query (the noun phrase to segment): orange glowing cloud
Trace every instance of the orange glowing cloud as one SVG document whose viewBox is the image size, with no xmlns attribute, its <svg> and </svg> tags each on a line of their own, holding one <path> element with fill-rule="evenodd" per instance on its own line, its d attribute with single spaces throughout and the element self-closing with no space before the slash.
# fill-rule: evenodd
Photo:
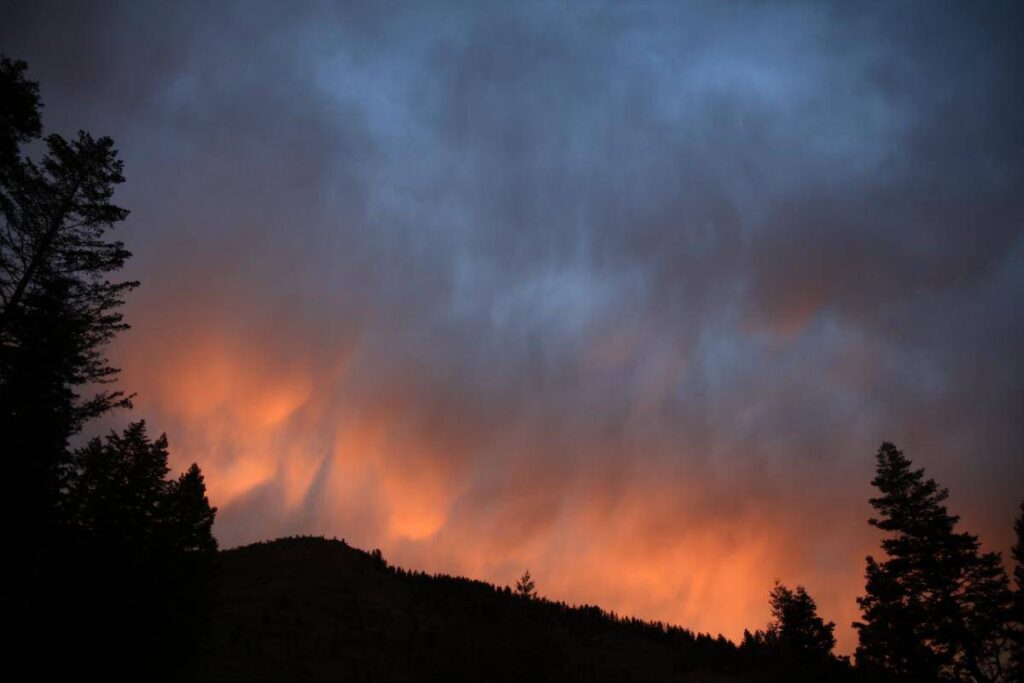
<svg viewBox="0 0 1024 683">
<path fill-rule="evenodd" d="M 225 546 L 291 533 L 318 533 L 343 537 L 362 547 L 380 547 L 394 564 L 511 584 L 525 567 L 532 571 L 544 596 L 740 638 L 744 629 L 763 628 L 768 618 L 767 596 L 774 579 L 807 585 L 825 617 L 836 621 L 841 651 L 854 647 L 855 598 L 862 585 L 862 562 L 872 543 L 863 520 L 867 490 L 850 492 L 841 506 L 833 503 L 837 488 L 775 467 L 738 435 L 708 447 L 696 442 L 683 449 L 693 432 L 604 432 L 585 421 L 570 424 L 540 408 L 522 407 L 516 412 L 494 410 L 460 387 L 425 380 L 412 365 L 384 371 L 370 349 L 342 343 L 343 352 L 302 350 L 275 332 L 252 335 L 194 312 L 178 334 L 154 334 L 128 348 L 124 382 L 138 389 L 137 410 L 170 434 L 174 467 L 198 461 L 206 474 L 211 499 L 220 509 L 216 532 Z M 659 356 L 668 377 L 655 373 L 632 386 L 624 414 L 642 426 L 661 411 L 686 366 L 686 355 L 675 351 Z M 583 350 L 582 365 L 587 372 L 609 372 L 646 361 L 643 335 L 623 333 Z M 129 353 L 145 347 L 146 356 Z"/>
</svg>

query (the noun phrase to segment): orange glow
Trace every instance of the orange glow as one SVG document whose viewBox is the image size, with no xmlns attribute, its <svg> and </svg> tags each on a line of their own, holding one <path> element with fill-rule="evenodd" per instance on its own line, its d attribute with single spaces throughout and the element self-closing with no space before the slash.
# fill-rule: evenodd
<svg viewBox="0 0 1024 683">
<path fill-rule="evenodd" d="M 617 444 L 561 435 L 558 427 L 515 415 L 495 428 L 455 419 L 413 380 L 366 383 L 357 374 L 359 359 L 346 352 L 325 357 L 279 350 L 280 341 L 197 323 L 196 339 L 162 335 L 132 346 L 164 359 L 159 365 L 131 354 L 124 362 L 126 385 L 138 389 L 137 410 L 170 435 L 173 466 L 179 469 L 196 460 L 204 470 L 212 502 L 220 508 L 216 531 L 225 547 L 295 532 L 344 537 L 361 548 L 381 547 L 390 562 L 411 568 L 465 575 L 507 585 L 529 567 L 543 595 L 572 603 L 596 604 L 619 613 L 660 620 L 739 639 L 745 629 L 763 628 L 768 619 L 767 597 L 773 580 L 806 584 L 826 618 L 836 620 L 841 651 L 850 652 L 855 642 L 850 623 L 857 616 L 854 598 L 862 586 L 862 561 L 871 544 L 863 525 L 864 510 L 856 508 L 817 520 L 804 517 L 807 501 L 758 481 L 736 480 L 728 452 L 712 458 L 679 458 L 673 443 L 634 444 L 624 456 Z M 816 560 L 805 555 L 803 533 L 826 538 L 832 531 L 817 527 L 838 521 L 862 536 L 824 571 L 814 571 Z M 601 366 L 629 362 L 636 335 L 622 335 L 583 361 Z M 655 411 L 667 388 L 655 377 L 639 394 L 638 415 Z"/>
</svg>

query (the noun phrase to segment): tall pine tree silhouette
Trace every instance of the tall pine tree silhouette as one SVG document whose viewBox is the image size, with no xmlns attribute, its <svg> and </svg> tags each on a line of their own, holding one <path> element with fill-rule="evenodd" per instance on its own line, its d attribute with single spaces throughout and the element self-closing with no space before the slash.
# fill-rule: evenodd
<svg viewBox="0 0 1024 683">
<path fill-rule="evenodd" d="M 72 140 L 49 134 L 40 160 L 23 155 L 23 147 L 41 139 L 38 86 L 26 78 L 26 64 L 4 58 L 0 60 L 0 449 L 7 465 L 0 487 L 0 513 L 9 561 L 3 563 L 2 611 L 16 630 L 2 641 L 5 661 L 31 660 L 35 676 L 59 678 L 101 675 L 104 680 L 187 680 L 195 675 L 209 602 L 216 547 L 211 531 L 215 512 L 206 498 L 203 477 L 195 465 L 176 480 L 168 480 L 167 438 L 149 439 L 143 422 L 72 452 L 68 444 L 89 420 L 129 404 L 129 396 L 109 386 L 118 375 L 104 354 L 105 345 L 126 327 L 119 310 L 125 294 L 138 284 L 111 278 L 131 254 L 108 234 L 128 213 L 111 202 L 115 187 L 125 179 L 111 139 L 80 132 Z"/>
<path fill-rule="evenodd" d="M 883 443 L 877 454 L 876 475 L 872 483 L 881 494 L 869 501 L 879 515 L 868 522 L 887 534 L 881 545 L 888 558 L 882 561 L 867 557 L 866 594 L 858 599 L 864 619 L 854 625 L 861 635 L 856 654 L 857 664 L 867 675 L 881 680 L 920 681 L 964 680 L 987 681 L 1001 680 L 1001 653 L 1009 596 L 1007 581 L 998 553 L 980 553 L 977 536 L 955 530 L 960 517 L 949 514 L 944 503 L 949 493 L 932 479 L 925 479 L 923 469 L 911 469 L 911 461 L 891 443 Z"/>
<path fill-rule="evenodd" d="M 109 137 L 94 138 L 83 131 L 70 141 L 57 134 L 46 136 L 43 159 L 37 161 L 22 155 L 22 146 L 40 138 L 38 86 L 25 78 L 26 64 L 4 58 L 0 60 L 0 258 L 0 427 L 8 469 L 0 493 L 6 537 L 25 553 L 43 549 L 39 540 L 59 536 L 54 515 L 68 464 L 68 440 L 89 420 L 128 403 L 124 393 L 106 388 L 118 373 L 103 355 L 103 348 L 125 325 L 118 310 L 124 294 L 137 285 L 133 282 L 111 282 L 108 274 L 121 268 L 130 254 L 119 241 L 108 239 L 108 232 L 128 214 L 111 202 L 115 186 L 123 181 L 122 164 Z"/>
</svg>

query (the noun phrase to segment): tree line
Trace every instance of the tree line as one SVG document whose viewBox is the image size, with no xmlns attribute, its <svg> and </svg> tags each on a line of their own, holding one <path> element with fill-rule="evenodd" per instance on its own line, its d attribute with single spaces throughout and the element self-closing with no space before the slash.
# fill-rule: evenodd
<svg viewBox="0 0 1024 683">
<path fill-rule="evenodd" d="M 852 662 L 857 680 L 899 683 L 970 681 L 977 683 L 1010 683 L 1024 680 L 1024 502 L 1015 523 L 1016 541 L 1011 553 L 1015 564 L 1012 586 L 999 552 L 981 552 L 978 536 L 958 529 L 959 517 L 950 513 L 944 502 L 950 494 L 888 441 L 877 451 L 875 476 L 871 483 L 879 493 L 869 501 L 877 514 L 868 523 L 886 534 L 881 543 L 884 558 L 867 557 L 865 594 L 857 598 L 863 618 L 853 625 L 860 637 Z M 802 586 L 794 591 L 777 583 L 770 596 L 773 620 L 766 630 L 744 635 L 743 646 L 761 653 L 767 663 L 786 673 L 782 680 L 820 680 L 837 678 L 835 664 L 852 664 L 834 656 L 834 622 L 825 623 L 818 615 L 815 603 Z"/>
<path fill-rule="evenodd" d="M 212 533 L 216 510 L 209 502 L 198 465 L 171 477 L 166 434 L 153 439 L 143 421 L 74 446 L 89 421 L 131 405 L 132 396 L 113 387 L 118 372 L 103 353 L 108 343 L 127 326 L 119 309 L 138 282 L 112 279 L 131 254 L 111 233 L 129 212 L 113 203 L 114 188 L 125 179 L 112 139 L 80 131 L 74 138 L 43 134 L 38 84 L 27 78 L 25 62 L 0 59 L 0 444 L 7 466 L 0 488 L 8 560 L 3 563 L 3 608 L 15 633 L 3 641 L 11 662 L 32 658 L 42 673 L 101 673 L 107 678 L 186 680 L 193 678 L 204 649 L 216 571 L 217 545 Z M 1015 525 L 1012 583 L 999 553 L 982 552 L 977 536 L 958 529 L 959 518 L 946 509 L 947 492 L 890 443 L 883 443 L 876 455 L 872 526 L 884 533 L 880 558 L 867 557 L 865 594 L 857 599 L 863 616 L 855 625 L 860 639 L 853 660 L 834 656 L 834 623 L 822 620 L 807 589 L 776 584 L 769 595 L 772 619 L 765 629 L 746 633 L 737 651 L 754 665 L 785 680 L 958 681 L 1024 681 L 1024 502 Z M 524 600 L 536 599 L 536 584 L 526 571 L 514 590 Z"/>
</svg>

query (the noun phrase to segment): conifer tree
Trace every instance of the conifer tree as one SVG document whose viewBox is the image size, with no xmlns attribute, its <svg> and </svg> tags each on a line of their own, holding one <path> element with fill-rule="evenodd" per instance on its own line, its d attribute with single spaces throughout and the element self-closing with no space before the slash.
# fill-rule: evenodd
<svg viewBox="0 0 1024 683">
<path fill-rule="evenodd" d="M 128 403 L 128 396 L 109 387 L 117 372 L 103 355 L 104 346 L 125 326 L 118 310 L 124 294 L 137 284 L 109 279 L 110 273 L 122 267 L 129 254 L 120 242 L 109 239 L 108 232 L 128 214 L 112 202 L 114 189 L 124 178 L 112 141 L 80 132 L 70 140 L 54 134 L 43 139 L 38 85 L 26 78 L 26 64 L 0 57 L 0 448 L 7 469 L 0 485 L 0 524 L 9 557 L 18 559 L 4 564 L 0 581 L 10 589 L 3 591 L 1 609 L 19 628 L 8 644 L 21 657 L 43 642 L 38 633 L 56 634 L 62 627 L 58 615 L 72 614 L 77 593 L 81 591 L 78 550 L 83 540 L 69 523 L 67 493 L 76 474 L 68 441 L 89 420 Z M 68 645 L 81 636 L 65 629 Z M 32 159 L 24 151 L 28 149 L 42 151 Z"/>
<path fill-rule="evenodd" d="M 535 583 L 528 569 L 526 570 L 520 578 L 519 578 L 515 587 L 515 593 L 527 599 L 536 598 Z"/>
<path fill-rule="evenodd" d="M 858 667 L 874 678 L 913 681 L 968 680 L 979 681 L 1002 681 L 1000 653 L 1009 598 L 1006 576 L 997 553 L 982 553 L 975 535 L 955 530 L 960 517 L 949 514 L 944 503 L 949 492 L 924 475 L 924 469 L 911 469 L 912 462 L 891 443 L 883 443 L 877 454 L 876 475 L 872 483 L 881 494 L 869 501 L 879 515 L 868 522 L 887 534 L 881 545 L 887 557 L 881 561 L 867 557 L 866 594 L 858 599 L 864 619 L 855 625 L 861 637 L 856 654 Z"/>
<path fill-rule="evenodd" d="M 197 555 L 213 553 L 217 548 L 217 544 L 212 535 L 212 528 L 217 509 L 210 506 L 206 493 L 205 480 L 198 465 L 194 463 L 169 488 L 167 510 L 168 521 L 174 533 L 173 545 L 183 552 Z"/>
<path fill-rule="evenodd" d="M 88 420 L 129 404 L 129 396 L 109 387 L 118 373 L 104 354 L 105 345 L 127 326 L 119 313 L 124 295 L 138 284 L 112 278 L 131 254 L 109 233 L 128 213 L 112 202 L 115 187 L 125 179 L 111 139 L 80 132 L 70 140 L 55 134 L 42 139 L 38 86 L 26 78 L 26 64 L 4 58 L 0 60 L 0 449 L 8 466 L 0 491 L 0 508 L 8 551 L 16 560 L 4 565 L 2 609 L 19 631 L 7 644 L 18 657 L 36 659 L 38 676 L 61 678 L 101 673 L 106 680 L 187 680 L 194 675 L 209 609 L 216 548 L 212 527 L 216 509 L 209 506 L 202 474 L 195 465 L 175 480 L 169 480 L 167 438 L 150 439 L 143 421 L 72 451 L 68 444 Z M 44 143 L 41 158 L 29 158 L 22 150 L 34 142 Z M 32 648 L 52 649 L 59 657 L 31 656 Z"/>
<path fill-rule="evenodd" d="M 817 613 L 817 605 L 802 585 L 792 590 L 777 581 L 770 595 L 772 619 L 767 631 L 767 640 L 777 645 L 784 651 L 806 657 L 829 657 L 835 647 L 834 622 L 825 622 Z"/>
<path fill-rule="evenodd" d="M 76 532 L 78 569 L 87 587 L 68 616 L 74 629 L 91 635 L 79 639 L 89 652 L 106 652 L 110 661 L 130 672 L 133 667 L 146 671 L 151 680 L 188 680 L 198 663 L 211 605 L 211 588 L 217 544 L 211 532 L 216 512 L 209 504 L 201 471 L 195 464 L 175 480 L 168 480 L 168 442 L 165 434 L 151 440 L 143 421 L 131 424 L 121 433 L 112 432 L 103 439 L 95 438 L 74 454 L 75 475 L 66 498 L 67 515 Z"/>
<path fill-rule="evenodd" d="M 121 242 L 108 239 L 108 232 L 128 214 L 111 202 L 115 186 L 123 181 L 122 164 L 109 137 L 94 138 L 84 131 L 69 140 L 57 135 L 46 136 L 43 158 L 35 161 L 22 154 L 22 147 L 41 138 L 38 86 L 25 78 L 26 64 L 4 58 L 0 60 L 0 433 L 9 469 L 0 493 L 6 525 L 18 518 L 18 523 L 6 529 L 6 536 L 28 549 L 40 548 L 39 537 L 51 538 L 59 532 L 52 526 L 69 458 L 68 439 L 80 430 L 85 421 L 129 403 L 125 393 L 107 388 L 118 373 L 103 355 L 103 347 L 126 326 L 119 311 L 124 294 L 136 286 L 135 282 L 111 282 L 108 274 L 121 268 L 130 254 Z"/>
<path fill-rule="evenodd" d="M 38 137 L 42 129 L 39 113 L 40 106 L 37 83 L 25 79 L 26 63 L 0 56 L 0 181 L 18 166 L 20 145 Z M 6 187 L 5 181 L 1 186 Z"/>
<path fill-rule="evenodd" d="M 1014 584 L 1012 614 L 1009 626 L 1009 635 L 1011 642 L 1010 680 L 1024 680 L 1024 501 L 1020 507 L 1020 515 L 1015 521 L 1014 529 L 1016 536 L 1016 541 L 1011 553 L 1015 565 L 1013 570 Z"/>
</svg>

